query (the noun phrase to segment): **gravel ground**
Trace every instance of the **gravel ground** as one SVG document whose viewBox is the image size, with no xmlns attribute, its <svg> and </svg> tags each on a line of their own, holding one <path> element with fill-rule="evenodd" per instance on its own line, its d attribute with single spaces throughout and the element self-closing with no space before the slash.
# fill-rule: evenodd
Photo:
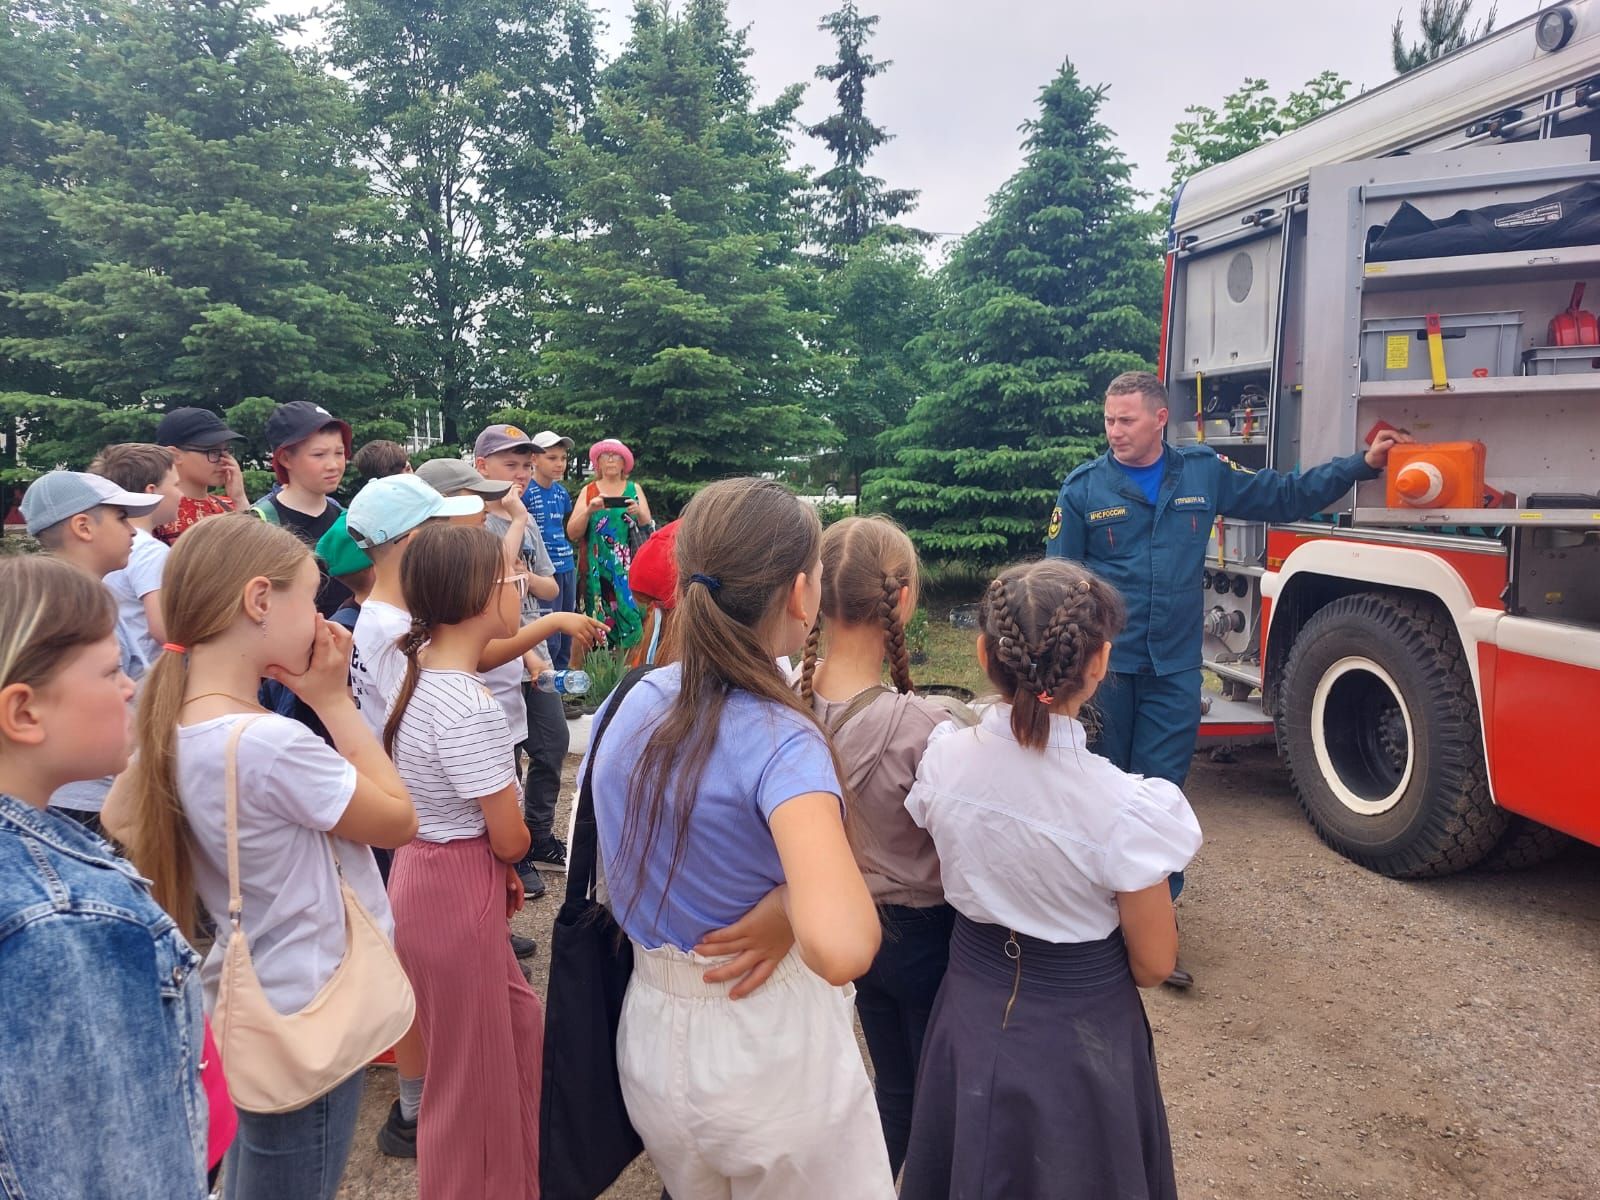
<svg viewBox="0 0 1600 1200">
<path fill-rule="evenodd" d="M 1389 881 L 1349 864 L 1318 842 L 1296 807 L 1286 775 L 1270 751 L 1260 748 L 1222 766 L 1197 756 L 1188 791 L 1207 834 L 1180 905 L 1184 961 L 1199 981 L 1192 993 L 1146 992 L 1172 1129 L 1180 1194 L 1186 1198 L 1294 1197 L 1375 1200 L 1583 1199 L 1600 1195 L 1600 1042 L 1594 1034 L 1600 983 L 1600 851 L 1585 847 L 1530 873 L 1503 875 L 1471 873 L 1425 884 Z M 350 1199 L 415 1197 L 414 1164 L 379 1156 L 373 1138 L 396 1092 L 392 1071 L 372 1070 L 356 1146 L 339 1196 Z M 607 1194 L 615 1200 L 658 1200 L 660 1183 L 641 1161 Z M 515 927 L 546 942 L 559 876 L 552 876 L 552 896 L 519 915 Z M 546 966 L 541 953 L 533 978 L 542 991 Z"/>
</svg>

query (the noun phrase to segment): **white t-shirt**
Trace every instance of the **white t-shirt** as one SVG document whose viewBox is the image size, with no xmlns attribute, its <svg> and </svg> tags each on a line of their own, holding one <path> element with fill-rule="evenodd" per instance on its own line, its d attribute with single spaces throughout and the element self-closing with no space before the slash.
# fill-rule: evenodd
<svg viewBox="0 0 1600 1200">
<path fill-rule="evenodd" d="M 170 547 L 143 529 L 136 529 L 127 567 L 106 575 L 103 581 L 117 602 L 119 627 L 123 630 L 137 671 L 130 676 L 137 679 L 147 671 L 162 651 L 160 645 L 151 635 L 143 600 L 146 595 L 161 589 L 163 569 Z"/>
<path fill-rule="evenodd" d="M 477 837 L 486 831 L 486 823 L 479 799 L 496 793 L 515 780 L 512 737 L 499 706 L 478 676 L 460 671 L 423 669 L 396 733 L 393 759 L 416 807 L 419 823 L 418 838 L 433 843 Z"/>
<path fill-rule="evenodd" d="M 330 845 L 336 846 L 344 876 L 376 924 L 392 939 L 393 923 L 385 888 L 369 847 L 325 834 L 342 818 L 357 784 L 355 768 L 303 725 L 289 718 L 270 713 L 256 718 L 240 739 L 238 750 L 238 824 L 243 928 L 249 940 L 254 967 L 268 1000 L 282 1014 L 301 1010 L 324 986 L 344 956 L 347 943 L 343 903 Z M 225 818 L 225 750 L 234 726 L 245 715 L 232 714 L 178 729 L 176 774 L 180 801 L 191 831 L 197 892 L 218 926 L 217 939 L 201 971 L 209 1006 L 213 1005 L 229 930 Z"/>
<path fill-rule="evenodd" d="M 361 607 L 352 635 L 351 683 L 353 697 L 364 719 L 381 743 L 388 710 L 403 684 L 407 663 L 397 644 L 398 640 L 410 630 L 411 621 L 409 613 L 393 605 L 369 599 Z"/>
<path fill-rule="evenodd" d="M 1170 782 L 1130 775 L 1087 749 L 1085 727 L 1068 716 L 1052 716 L 1049 744 L 1042 752 L 1020 746 L 1010 730 L 1011 705 L 995 704 L 969 729 L 946 723 L 934 731 L 905 804 L 913 819 L 931 835 L 938 853 L 946 900 L 966 917 L 1055 943 L 1091 942 L 1108 936 L 1120 923 L 1115 894 L 1148 888 L 1187 865 L 1202 843 L 1201 829 L 1183 793 Z"/>
</svg>

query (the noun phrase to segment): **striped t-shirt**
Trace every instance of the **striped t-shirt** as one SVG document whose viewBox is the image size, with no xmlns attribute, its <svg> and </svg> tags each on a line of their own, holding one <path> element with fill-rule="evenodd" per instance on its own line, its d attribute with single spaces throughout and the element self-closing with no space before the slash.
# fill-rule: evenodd
<svg viewBox="0 0 1600 1200">
<path fill-rule="evenodd" d="M 423 669 L 394 739 L 393 761 L 412 798 L 419 820 L 418 839 L 438 843 L 484 835 L 487 827 L 479 799 L 496 793 L 515 780 L 514 744 L 501 708 L 478 676 L 462 671 Z"/>
</svg>

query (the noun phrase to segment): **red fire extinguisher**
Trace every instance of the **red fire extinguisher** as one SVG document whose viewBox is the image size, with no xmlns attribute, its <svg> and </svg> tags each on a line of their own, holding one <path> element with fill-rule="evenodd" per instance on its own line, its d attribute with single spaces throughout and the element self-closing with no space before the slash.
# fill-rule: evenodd
<svg viewBox="0 0 1600 1200">
<path fill-rule="evenodd" d="M 1581 309 L 1586 284 L 1578 281 L 1574 287 L 1568 308 L 1554 317 L 1549 324 L 1548 341 L 1551 346 L 1562 347 L 1600 345 L 1600 326 L 1594 313 Z"/>
</svg>

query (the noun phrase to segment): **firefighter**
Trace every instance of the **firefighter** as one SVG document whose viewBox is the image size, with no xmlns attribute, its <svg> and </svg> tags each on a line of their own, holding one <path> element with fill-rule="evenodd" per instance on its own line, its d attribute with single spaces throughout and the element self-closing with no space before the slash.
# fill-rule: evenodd
<svg viewBox="0 0 1600 1200">
<path fill-rule="evenodd" d="M 1307 518 L 1346 494 L 1357 481 L 1378 477 L 1394 443 L 1410 439 L 1389 429 L 1378 433 L 1367 453 L 1350 455 L 1297 474 L 1244 469 L 1205 445 L 1171 447 L 1163 441 L 1168 416 L 1166 388 L 1154 374 L 1128 371 L 1109 384 L 1103 410 L 1110 451 L 1073 471 L 1062 485 L 1047 533 L 1046 556 L 1077 559 L 1120 590 L 1127 605 L 1128 623 L 1113 645 L 1109 672 L 1094 700 L 1100 723 L 1094 749 L 1125 770 L 1184 785 L 1201 720 L 1202 579 L 1208 542 L 1216 516 L 1279 522 Z M 1193 981 L 1181 968 L 1169 982 L 1186 987 Z M 1173 877 L 1173 897 L 1182 889 L 1182 874 Z"/>
</svg>

